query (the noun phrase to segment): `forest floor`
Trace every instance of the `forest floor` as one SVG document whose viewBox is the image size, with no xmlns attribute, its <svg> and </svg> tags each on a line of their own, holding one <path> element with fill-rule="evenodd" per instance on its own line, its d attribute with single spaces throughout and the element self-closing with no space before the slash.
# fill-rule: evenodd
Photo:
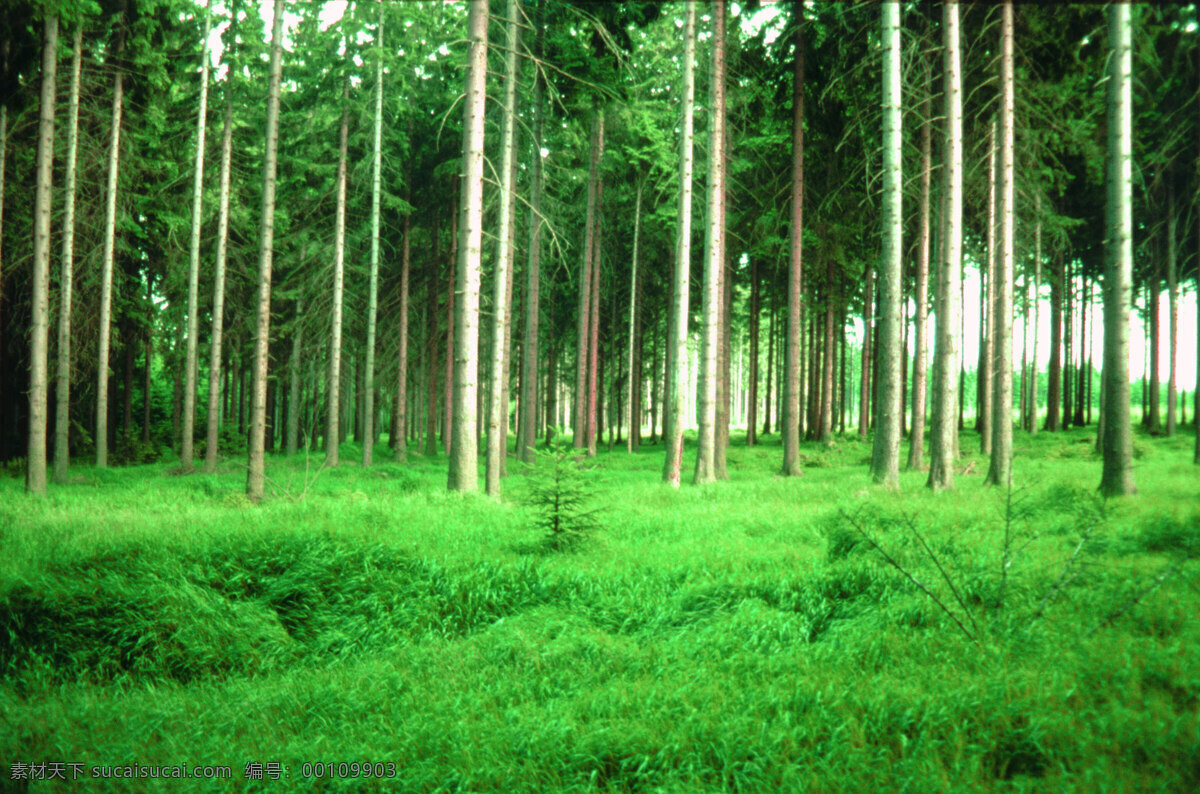
<svg viewBox="0 0 1200 794">
<path fill-rule="evenodd" d="M 243 461 L 229 459 L 216 475 L 178 476 L 173 463 L 103 470 L 80 466 L 44 500 L 26 498 L 16 472 L 0 482 L 0 789 L 21 789 L 22 764 L 69 764 L 65 776 L 105 774 L 100 765 L 229 765 L 231 780 L 94 780 L 89 790 L 694 791 L 1200 791 L 1200 468 L 1191 464 L 1192 435 L 1135 438 L 1138 497 L 1101 502 L 1093 430 L 1016 435 L 1014 488 L 986 488 L 976 434 L 966 431 L 955 491 L 930 494 L 923 472 L 905 472 L 894 494 L 870 485 L 870 444 L 851 436 L 804 446 L 804 477 L 781 478 L 778 437 L 749 449 L 736 437 L 728 452 L 730 482 L 673 490 L 660 482 L 662 446 L 603 452 L 577 474 L 598 525 L 563 551 L 546 547 L 528 496 L 537 479 L 511 458 L 502 500 L 445 492 L 446 457 L 319 471 L 320 454 L 270 459 L 271 497 L 260 506 L 246 502 Z M 341 459 L 357 461 L 357 448 L 347 443 Z"/>
</svg>

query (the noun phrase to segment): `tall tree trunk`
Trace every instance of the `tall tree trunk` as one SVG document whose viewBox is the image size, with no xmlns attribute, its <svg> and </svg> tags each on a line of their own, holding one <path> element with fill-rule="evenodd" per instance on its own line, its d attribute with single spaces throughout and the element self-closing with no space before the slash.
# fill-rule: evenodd
<svg viewBox="0 0 1200 794">
<path fill-rule="evenodd" d="M 456 272 L 458 261 L 458 251 L 459 207 L 456 200 L 451 207 L 450 251 L 449 258 L 449 273 L 447 299 L 447 327 L 445 351 L 446 365 L 444 381 L 443 410 L 443 445 L 449 458 L 453 448 L 454 418 L 454 372 L 457 343 L 455 339 L 456 305 Z M 459 180 L 455 180 L 455 195 L 457 196 Z"/>
<path fill-rule="evenodd" d="M 962 128 L 961 63 L 959 47 L 959 10 L 957 0 L 947 0 L 943 6 L 943 23 L 947 127 L 945 153 L 945 180 L 946 214 L 944 225 L 943 257 L 938 276 L 933 402 L 931 428 L 931 463 L 928 484 L 934 491 L 953 488 L 953 467 L 957 450 L 957 415 L 959 399 L 955 369 L 958 365 L 958 329 L 960 304 L 962 224 Z"/>
<path fill-rule="evenodd" d="M 684 426 L 686 412 L 688 307 L 691 253 L 691 220 L 694 120 L 696 17 L 696 0 L 687 0 L 684 33 L 684 60 L 683 67 L 680 187 L 677 221 L 673 285 L 673 297 L 670 308 L 665 384 L 664 419 L 665 459 L 663 479 L 676 489 L 680 485 Z"/>
<path fill-rule="evenodd" d="M 540 69 L 534 69 L 533 81 L 532 175 L 530 193 L 529 236 L 524 305 L 525 317 L 522 346 L 521 403 L 521 417 L 517 447 L 518 457 L 523 462 L 531 464 L 535 461 L 535 447 L 537 442 L 538 364 L 539 341 L 540 265 L 542 214 L 543 167 L 541 153 L 543 134 L 543 100 L 542 75 Z M 535 39 L 535 56 L 542 57 L 543 52 L 544 2 L 538 0 Z"/>
<path fill-rule="evenodd" d="M 1132 69 L 1130 5 L 1115 2 L 1108 7 L 1110 52 L 1107 99 L 1108 116 L 1107 251 L 1104 284 L 1104 408 L 1103 469 L 1100 490 L 1106 496 L 1136 494 L 1132 463 L 1132 436 L 1130 416 L 1129 355 L 1128 319 L 1130 311 L 1132 256 Z"/>
<path fill-rule="evenodd" d="M 1172 174 L 1168 179 L 1167 260 L 1168 310 L 1169 315 L 1168 344 L 1169 370 L 1166 427 L 1166 436 L 1173 436 L 1177 428 L 1177 415 L 1178 385 L 1177 377 L 1179 312 L 1178 305 L 1179 292 L 1178 287 L 1177 240 L 1177 212 Z"/>
<path fill-rule="evenodd" d="M 596 188 L 596 205 L 595 228 L 592 236 L 593 254 L 592 253 L 589 324 L 586 389 L 586 451 L 588 457 L 596 457 L 596 441 L 600 431 L 602 391 L 602 375 L 600 371 L 599 336 L 601 251 L 600 240 L 601 229 L 600 218 L 602 202 L 602 178 L 597 173 Z M 601 121 L 599 144 L 601 156 L 603 151 L 604 137 L 603 121 Z"/>
<path fill-rule="evenodd" d="M 302 365 L 304 304 L 303 297 L 299 297 L 296 302 L 295 324 L 292 333 L 292 345 L 289 363 L 289 391 L 285 448 L 286 454 L 290 456 L 297 453 L 299 437 L 299 422 L 301 403 L 301 369 Z M 302 242 L 301 265 L 304 259 L 304 246 Z"/>
<path fill-rule="evenodd" d="M 232 96 L 227 85 L 222 140 L 217 241 L 213 293 L 212 324 L 210 350 L 208 413 L 204 473 L 215 473 L 218 455 L 220 415 L 218 408 L 220 375 L 222 368 L 222 345 L 224 314 L 224 287 L 228 240 L 232 142 L 232 123 L 233 115 Z"/>
<path fill-rule="evenodd" d="M 757 410 L 759 370 L 758 366 L 761 301 L 759 285 L 758 258 L 752 256 L 751 261 L 748 330 L 747 392 L 746 399 L 746 446 L 755 446 L 757 442 Z"/>
<path fill-rule="evenodd" d="M 725 198 L 724 168 L 725 122 L 725 0 L 714 0 L 712 8 L 713 28 L 710 90 L 709 161 L 704 281 L 703 285 L 701 381 L 698 451 L 694 483 L 703 484 L 715 481 L 715 457 L 720 333 L 721 271 L 723 267 L 724 234 L 721 206 Z"/>
<path fill-rule="evenodd" d="M 32 274 L 29 401 L 29 427 L 27 455 L 26 492 L 44 496 L 47 486 L 46 468 L 48 380 L 48 297 L 52 172 L 53 158 L 58 38 L 58 15 L 49 14 L 45 17 L 42 56 L 42 79 L 38 136 L 37 169 L 34 216 L 34 249 Z"/>
<path fill-rule="evenodd" d="M 1000 134 L 999 155 L 1000 162 L 998 215 L 999 219 L 999 248 L 996 260 L 996 296 L 992 344 L 994 356 L 992 366 L 991 460 L 986 482 L 996 485 L 1011 485 L 1012 459 L 1013 356 L 1012 343 L 1012 324 L 1014 293 L 1014 113 L 1013 40 L 1013 15 L 1012 0 L 1005 0 L 1002 7 L 1000 76 L 1001 80 Z"/>
<path fill-rule="evenodd" d="M 583 449 L 587 446 L 588 428 L 588 342 L 590 337 L 592 300 L 591 296 L 596 206 L 596 187 L 600 156 L 600 142 L 602 135 L 603 113 L 599 108 L 593 111 L 590 151 L 584 249 L 579 281 L 579 302 L 577 334 L 576 383 L 573 430 L 573 449 Z"/>
<path fill-rule="evenodd" d="M 1036 435 L 1039 428 L 1039 415 L 1038 400 L 1039 378 L 1038 350 L 1040 331 L 1040 315 L 1041 259 L 1042 255 L 1041 238 L 1041 193 L 1036 193 L 1035 198 L 1034 248 L 1034 274 L 1032 288 L 1033 311 L 1032 352 L 1030 368 L 1029 411 L 1030 416 L 1028 429 L 1031 434 Z"/>
<path fill-rule="evenodd" d="M 803 17 L 803 3 L 798 0 L 792 6 L 794 21 L 794 43 L 792 93 L 793 106 L 792 127 L 791 221 L 789 238 L 788 303 L 787 341 L 785 352 L 785 385 L 781 385 L 786 391 L 784 416 L 780 418 L 783 437 L 783 458 L 782 473 L 786 476 L 799 476 L 802 472 L 799 460 L 799 444 L 802 432 L 801 389 L 801 366 L 800 357 L 804 324 L 803 299 L 803 263 L 802 254 L 804 166 L 803 147 L 805 48 Z"/>
<path fill-rule="evenodd" d="M 1151 270 L 1147 286 L 1147 295 L 1149 319 L 1148 330 L 1150 338 L 1147 365 L 1149 371 L 1147 408 L 1148 412 L 1148 429 L 1153 434 L 1158 434 L 1162 430 L 1160 413 L 1161 387 L 1158 373 L 1161 353 L 1160 339 L 1161 335 L 1160 291 L 1161 277 L 1159 267 L 1160 256 L 1155 256 L 1156 263 Z"/>
<path fill-rule="evenodd" d="M 922 102 L 921 127 L 921 153 L 922 161 L 919 233 L 915 287 L 914 356 L 911 431 L 911 440 L 907 468 L 915 471 L 923 467 L 927 381 L 928 329 L 928 290 L 931 229 L 930 218 L 931 171 L 932 167 L 931 70 L 926 61 L 925 80 L 925 96 Z"/>
<path fill-rule="evenodd" d="M 874 305 L 873 290 L 874 281 L 872 269 L 868 267 L 864 275 L 865 286 L 863 316 L 864 335 L 860 355 L 860 374 L 858 430 L 859 438 L 865 440 L 869 429 L 871 372 L 872 368 L 872 332 Z"/>
<path fill-rule="evenodd" d="M 476 491 L 478 487 L 477 444 L 477 415 L 479 312 L 481 263 L 484 126 L 488 9 L 488 0 L 470 0 L 468 16 L 469 55 L 464 108 L 462 203 L 457 269 L 461 298 L 458 303 L 453 390 L 453 436 L 447 488 L 456 491 Z"/>
<path fill-rule="evenodd" d="M 336 198 L 332 295 L 329 371 L 329 391 L 328 412 L 326 420 L 325 465 L 332 468 L 339 466 L 340 420 L 342 405 L 342 378 L 341 367 L 343 352 L 342 338 L 343 320 L 346 193 L 348 134 L 348 81 L 343 86 L 339 152 L 336 182 Z"/>
<path fill-rule="evenodd" d="M 763 403 L 763 435 L 770 435 L 772 422 L 771 423 L 773 401 L 772 396 L 772 388 L 776 366 L 775 350 L 777 303 L 778 299 L 776 290 L 772 289 L 769 306 L 768 323 L 768 347 L 765 377 L 765 395 Z"/>
<path fill-rule="evenodd" d="M 283 27 L 283 0 L 274 0 L 270 68 L 267 103 L 262 209 L 260 223 L 258 288 L 253 369 L 253 386 L 248 455 L 247 497 L 253 501 L 260 501 L 263 496 L 265 481 L 265 422 L 270 312 L 271 275 L 272 264 L 278 137 L 278 127 Z"/>
<path fill-rule="evenodd" d="M 717 403 L 714 454 L 714 474 L 717 480 L 728 480 L 727 457 L 731 412 L 731 332 L 733 273 L 728 244 L 723 240 L 720 316 L 719 329 Z M 726 153 L 724 170 L 727 183 L 730 170 L 730 162 L 727 131 L 725 149 Z M 726 227 L 728 200 L 722 200 L 722 230 Z"/>
<path fill-rule="evenodd" d="M 437 456 L 438 443 L 436 438 L 439 402 L 438 397 L 437 361 L 439 349 L 437 280 L 439 265 L 441 261 L 439 249 L 439 225 L 440 215 L 435 204 L 431 238 L 431 256 L 426 270 L 425 343 L 425 372 L 426 402 L 424 447 L 421 453 L 428 457 Z"/>
<path fill-rule="evenodd" d="M 513 251 L 512 246 L 515 182 L 515 128 L 517 64 L 517 49 L 519 45 L 518 8 L 517 0 L 508 0 L 503 116 L 501 139 L 502 154 L 499 219 L 496 260 L 493 279 L 493 331 L 491 378 L 489 399 L 485 483 L 486 493 L 499 496 L 503 459 L 506 454 L 506 433 L 508 421 L 507 356 L 507 331 L 510 308 Z"/>
<path fill-rule="evenodd" d="M 902 323 L 901 311 L 902 297 L 902 127 L 900 56 L 900 1 L 882 3 L 883 67 L 883 164 L 884 180 L 882 258 L 880 264 L 880 300 L 879 379 L 877 383 L 878 407 L 871 468 L 874 483 L 897 489 L 899 483 L 899 455 L 903 409 L 902 394 L 904 371 L 901 345 Z"/>
<path fill-rule="evenodd" d="M 639 278 L 638 260 L 639 250 L 644 179 L 639 178 L 636 185 L 633 242 L 631 256 L 631 269 L 628 354 L 627 402 L 629 409 L 629 431 L 627 439 L 627 451 L 632 454 L 637 448 L 640 434 L 638 429 L 639 419 L 638 400 L 640 396 L 638 387 L 640 378 L 638 363 L 635 359 L 637 355 L 638 338 L 637 329 L 638 322 Z"/>
<path fill-rule="evenodd" d="M 67 479 L 69 466 L 71 319 L 73 291 L 76 173 L 78 142 L 78 125 L 82 43 L 82 25 L 78 25 L 73 35 L 72 72 L 69 103 L 67 156 L 65 180 L 65 200 L 61 257 L 59 312 L 57 336 L 56 410 L 54 456 L 54 480 L 61 483 Z"/>
<path fill-rule="evenodd" d="M 1064 332 L 1063 336 L 1062 411 L 1062 426 L 1064 430 L 1070 428 L 1073 420 L 1073 399 L 1075 382 L 1074 353 L 1075 346 L 1074 305 L 1076 301 L 1074 290 L 1074 280 L 1071 266 L 1068 262 L 1063 268 L 1064 278 L 1063 312 Z"/>
<path fill-rule="evenodd" d="M 112 288 L 121 122 L 123 106 L 123 71 L 118 67 L 114 70 L 111 135 L 107 177 L 106 202 L 99 316 L 99 335 L 97 365 L 97 396 L 95 444 L 96 448 L 96 467 L 103 468 L 107 467 L 108 447 L 108 384 L 111 330 Z M 123 26 L 118 35 L 117 58 L 123 52 Z"/>
<path fill-rule="evenodd" d="M 203 209 L 203 182 L 207 108 L 209 61 L 207 44 L 211 25 L 210 8 L 206 5 L 204 16 L 204 32 L 202 37 L 199 106 L 197 112 L 197 133 L 195 151 L 192 202 L 192 220 L 189 250 L 185 379 L 180 456 L 181 469 L 185 473 L 192 473 L 194 464 L 195 410 L 197 386 L 197 369 L 199 322 L 198 309 L 200 246 Z"/>
<path fill-rule="evenodd" d="M 1052 432 L 1060 429 L 1059 415 L 1061 400 L 1062 370 L 1064 269 L 1061 253 L 1057 256 L 1050 279 L 1051 326 L 1048 371 L 1047 417 L 1045 425 L 1046 430 Z"/>
<path fill-rule="evenodd" d="M 993 379 L 995 371 L 997 336 L 996 325 L 997 303 L 997 212 L 999 184 L 998 171 L 998 142 L 997 121 L 993 120 L 990 126 L 988 180 L 986 276 L 982 288 L 985 292 L 984 298 L 984 317 L 981 324 L 980 365 L 977 372 L 976 399 L 977 413 L 976 426 L 980 434 L 980 447 L 983 455 L 990 457 L 994 438 L 990 428 L 994 390 Z"/>
<path fill-rule="evenodd" d="M 376 34 L 379 51 L 376 58 L 375 71 L 376 84 L 373 141 L 371 209 L 371 242 L 368 287 L 367 332 L 363 381 L 363 438 L 361 460 L 363 467 L 371 467 L 376 436 L 375 377 L 379 269 L 380 205 L 382 174 L 382 126 L 384 79 L 382 51 L 384 39 L 384 3 L 379 6 L 378 28 Z M 394 460 L 405 461 L 407 450 L 405 429 L 407 386 L 406 381 L 407 372 L 409 257 L 409 215 L 405 214 L 403 250 L 402 248 L 397 367 L 396 418 L 390 429 Z M 411 185 L 411 178 L 405 178 L 406 187 Z M 411 121 L 408 134 L 411 139 Z"/>
<path fill-rule="evenodd" d="M 832 437 L 835 349 L 835 300 L 836 296 L 835 271 L 836 266 L 832 257 L 826 256 L 826 290 L 823 332 L 822 357 L 819 372 L 821 377 L 819 410 L 817 424 L 817 437 L 820 442 L 829 443 Z"/>
</svg>

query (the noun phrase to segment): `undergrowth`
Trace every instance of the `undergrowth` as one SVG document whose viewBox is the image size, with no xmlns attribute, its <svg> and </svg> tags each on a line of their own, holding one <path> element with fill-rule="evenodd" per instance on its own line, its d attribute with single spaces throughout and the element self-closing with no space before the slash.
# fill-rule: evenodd
<svg viewBox="0 0 1200 794">
<path fill-rule="evenodd" d="M 321 471 L 302 455 L 270 462 L 275 496 L 257 507 L 239 499 L 243 473 L 231 464 L 212 477 L 170 475 L 170 463 L 101 471 L 83 467 L 42 502 L 24 499 L 18 480 L 0 480 L 0 748 L 6 762 L 230 764 L 239 789 L 266 790 L 273 782 L 241 779 L 246 761 L 278 762 L 289 770 L 290 787 L 311 790 L 499 791 L 1196 790 L 1200 787 L 1200 547 L 1195 473 L 1170 440 L 1140 438 L 1139 497 L 1104 504 L 1076 483 L 1098 479 L 1099 465 L 1062 454 L 1084 435 L 1018 437 L 1017 484 L 1010 493 L 961 475 L 954 493 L 928 494 L 922 472 L 905 472 L 897 494 L 874 489 L 861 459 L 870 445 L 851 436 L 805 453 L 821 463 L 798 478 L 777 477 L 779 445 L 729 448 L 730 483 L 674 491 L 658 482 L 662 447 L 601 454 L 584 473 L 542 451 L 539 475 L 513 472 L 499 501 L 444 492 L 445 458 Z M 561 464 L 602 520 L 569 555 L 524 553 L 530 529 L 547 520 L 545 490 Z M 395 762 L 395 779 L 301 778 L 304 762 L 353 760 Z M 227 790 L 226 782 L 192 780 L 191 789 Z M 171 790 L 168 782 L 140 781 L 146 790 Z"/>
</svg>

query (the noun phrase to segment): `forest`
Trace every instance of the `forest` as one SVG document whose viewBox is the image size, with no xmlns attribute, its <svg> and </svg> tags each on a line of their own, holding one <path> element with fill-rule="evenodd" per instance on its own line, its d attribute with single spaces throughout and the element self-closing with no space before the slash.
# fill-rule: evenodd
<svg viewBox="0 0 1200 794">
<path fill-rule="evenodd" d="M 0 26 L 0 680 L 0 788 L 87 776 L 106 791 L 190 789 L 476 791 L 1200 790 L 1200 8 L 1197 4 L 700 0 L 8 0 Z"/>
</svg>

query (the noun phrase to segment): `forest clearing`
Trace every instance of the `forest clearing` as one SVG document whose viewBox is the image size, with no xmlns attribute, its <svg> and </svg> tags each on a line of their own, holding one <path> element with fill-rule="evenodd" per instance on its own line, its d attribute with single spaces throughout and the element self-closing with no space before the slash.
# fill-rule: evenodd
<svg viewBox="0 0 1200 794">
<path fill-rule="evenodd" d="M 18 478 L 0 479 L 1 757 L 15 761 L 230 765 L 241 790 L 277 790 L 278 782 L 243 780 L 247 762 L 276 762 L 290 769 L 290 789 L 428 791 L 841 791 L 1032 790 L 1191 791 L 1200 786 L 1200 520 L 1188 437 L 1135 439 L 1140 497 L 1104 503 L 1095 494 L 1094 434 L 1082 430 L 1014 438 L 1023 470 L 1010 494 L 967 474 L 954 492 L 934 494 L 920 486 L 924 472 L 905 472 L 899 493 L 871 485 L 869 439 L 803 445 L 804 476 L 778 477 L 779 438 L 729 447 L 730 481 L 717 487 L 670 489 L 656 481 L 662 445 L 600 453 L 578 476 L 598 524 L 567 550 L 546 549 L 537 507 L 525 504 L 533 478 L 514 466 L 502 501 L 445 491 L 446 458 L 320 470 L 320 455 L 271 459 L 277 492 L 256 507 L 243 496 L 244 467 L 230 462 L 211 477 L 184 477 L 162 464 L 103 470 L 87 467 L 48 500 L 23 501 Z M 392 762 L 395 779 L 301 777 L 305 762 Z M 927 596 L 871 546 L 871 540 L 935 595 Z M 190 781 L 189 790 L 228 790 L 227 783 Z M 968 453 L 962 467 L 986 465 L 979 453 Z"/>
</svg>

